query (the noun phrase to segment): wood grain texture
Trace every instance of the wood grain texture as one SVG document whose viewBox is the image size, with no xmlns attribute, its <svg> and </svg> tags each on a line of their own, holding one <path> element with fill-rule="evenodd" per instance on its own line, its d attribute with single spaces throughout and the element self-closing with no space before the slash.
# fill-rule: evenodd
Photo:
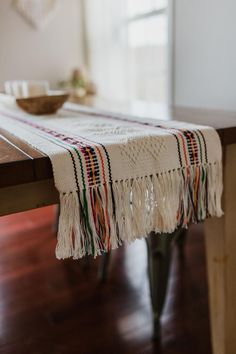
<svg viewBox="0 0 236 354">
<path fill-rule="evenodd" d="M 21 140 L 4 131 L 4 127 L 0 127 L 0 188 L 9 186 L 52 178 L 53 174 L 49 157 L 34 149 Z M 236 143 L 236 113 L 210 110 L 184 108 L 180 107 L 173 107 L 170 109 L 151 108 L 147 103 L 142 110 L 138 111 L 140 117 L 152 117 L 167 120 L 173 119 L 200 124 L 204 124 L 212 126 L 216 128 L 220 136 L 223 145 Z M 116 105 L 106 102 L 101 102 L 95 99 L 90 104 L 95 107 L 102 108 L 109 111 L 116 110 L 116 112 L 131 114 L 137 114 L 132 110 L 132 106 L 128 105 Z M 8 148 L 6 144 L 6 138 L 8 141 Z"/>
<path fill-rule="evenodd" d="M 225 190 L 224 194 L 225 216 L 218 220 L 212 219 L 206 223 L 206 239 L 208 259 L 208 269 L 210 289 L 212 327 L 214 351 L 215 354 L 235 354 L 235 342 L 234 333 L 236 313 L 235 314 L 236 284 L 234 277 L 236 266 L 236 244 L 235 229 L 236 192 L 235 188 L 236 174 L 236 152 L 235 145 L 228 145 L 236 142 L 236 120 L 234 115 L 222 112 L 206 111 L 198 110 L 179 108 L 174 107 L 171 117 L 178 120 L 214 126 L 219 132 L 222 143 L 225 147 Z M 1 130 L 3 136 L 0 142 L 0 188 L 1 210 L 0 215 L 58 202 L 58 197 L 52 183 L 52 171 L 49 158 L 13 136 Z M 184 305 L 181 306 L 181 316 L 185 330 L 182 340 L 184 344 L 189 334 L 189 327 L 194 326 L 194 337 L 199 339 L 200 320 L 196 320 L 197 313 L 189 313 L 190 319 L 185 319 Z M 81 342 L 83 353 L 89 353 L 93 352 L 104 343 L 97 338 L 90 348 L 90 340 L 85 345 Z M 73 326 L 79 325 L 75 320 L 69 329 L 76 338 L 66 337 L 73 342 L 71 352 L 78 350 L 77 333 Z M 209 344 L 206 350 L 193 340 L 191 347 L 191 353 L 210 353 Z M 139 339 L 148 328 L 151 330 L 151 320 L 149 326 L 146 322 L 144 327 L 140 326 L 134 333 L 134 338 Z M 93 303 L 98 298 L 93 298 L 91 304 L 91 312 L 106 321 L 107 317 L 103 318 L 103 314 Z M 137 353 L 152 353 L 145 349 L 146 344 L 154 352 L 161 349 L 147 342 L 140 352 L 136 345 Z M 199 300 L 198 285 L 201 280 L 200 274 L 196 281 L 196 301 L 191 297 L 192 306 L 197 306 Z M 80 319 L 81 311 L 76 307 L 76 301 L 73 306 L 68 301 L 69 315 L 75 311 Z M 105 336 L 113 336 L 119 326 L 114 327 L 111 321 Z M 121 354 L 127 349 L 126 353 L 135 353 L 132 349 L 121 345 L 119 349 Z M 178 332 L 179 321 L 169 332 L 170 337 Z M 178 345 L 174 348 L 180 351 L 172 352 L 173 347 L 168 353 L 185 353 L 184 348 Z M 68 313 L 67 309 L 55 317 L 67 318 Z M 83 326 L 79 328 L 83 336 L 88 335 Z M 82 300 L 82 316 L 86 322 L 85 312 Z M 54 340 L 63 334 L 63 330 L 56 333 Z M 16 353 L 16 347 L 13 343 L 10 353 Z M 48 348 L 48 352 L 52 353 L 53 340 Z M 199 259 L 196 259 L 195 266 L 199 270 Z M 102 335 L 100 327 L 97 326 L 98 336 Z M 127 332 L 131 331 L 130 324 L 126 324 Z M 104 310 L 104 298 L 99 304 Z M 8 346 L 3 346 L 4 353 L 8 352 Z M 87 345 L 92 351 L 87 352 Z M 182 278 L 178 280 L 181 286 Z M 61 353 L 58 347 L 56 353 Z M 120 267 L 116 272 L 120 274 Z M 206 337 L 206 332 L 201 335 Z M 63 352 L 68 353 L 67 348 Z M 189 348 L 185 352 L 189 354 Z M 16 251 L 18 247 L 16 242 Z M 129 337 L 129 333 L 125 338 Z"/>
<path fill-rule="evenodd" d="M 52 178 L 53 176 L 50 159 L 45 155 L 32 147 L 25 142 L 9 133 L 7 131 L 0 127 L 0 188 L 26 183 L 48 179 Z"/>
<path fill-rule="evenodd" d="M 0 303 L 1 325 L 0 353 L 5 354 L 174 354 L 211 354 L 207 291 L 206 268 L 202 229 L 201 225 L 191 227 L 186 244 L 185 261 L 181 262 L 174 247 L 173 252 L 173 261 L 170 274 L 169 291 L 162 319 L 162 340 L 152 341 L 152 319 L 147 274 L 147 258 L 145 241 L 138 241 L 129 246 L 122 247 L 112 253 L 108 281 L 102 285 L 97 282 L 97 271 L 100 259 L 91 259 L 87 267 L 80 261 L 67 260 L 58 262 L 55 257 L 56 238 L 52 230 L 55 215 L 52 206 L 0 218 Z"/>
<path fill-rule="evenodd" d="M 0 216 L 7 215 L 15 213 L 33 209 L 38 208 L 45 206 L 59 203 L 59 196 L 57 191 L 54 186 L 53 178 L 49 180 L 44 180 L 3 188 L 0 189 L 0 201 L 1 199 L 0 208 Z"/>
<path fill-rule="evenodd" d="M 236 283 L 235 279 L 236 267 L 236 144 L 225 146 L 224 159 L 224 189 L 223 198 L 224 216 L 219 219 L 213 218 L 205 222 L 206 242 L 208 270 L 208 278 L 210 290 L 211 325 L 212 329 L 212 337 L 214 354 L 236 354 L 236 338 L 235 334 L 236 322 Z"/>
<path fill-rule="evenodd" d="M 59 110 L 68 98 L 70 96 L 67 94 L 60 94 L 56 95 L 52 94 L 54 95 L 49 95 L 33 97 L 21 98 L 16 99 L 16 102 L 21 109 L 30 114 L 37 115 L 45 115 L 57 113 L 58 108 Z"/>
</svg>

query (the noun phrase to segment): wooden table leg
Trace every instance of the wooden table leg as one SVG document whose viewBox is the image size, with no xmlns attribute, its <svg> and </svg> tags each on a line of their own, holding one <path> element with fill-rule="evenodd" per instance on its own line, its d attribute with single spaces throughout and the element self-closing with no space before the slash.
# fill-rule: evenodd
<svg viewBox="0 0 236 354">
<path fill-rule="evenodd" d="M 236 260 L 236 144 L 225 147 L 224 160 L 224 185 L 223 202 L 224 216 L 219 219 L 215 218 L 205 221 L 205 231 L 207 259 L 210 306 L 212 339 L 213 351 L 214 354 L 236 354 Z"/>
</svg>

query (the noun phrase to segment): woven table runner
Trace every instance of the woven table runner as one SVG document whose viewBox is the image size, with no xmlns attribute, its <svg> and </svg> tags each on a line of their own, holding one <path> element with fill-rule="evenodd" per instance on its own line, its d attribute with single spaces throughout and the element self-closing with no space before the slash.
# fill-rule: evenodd
<svg viewBox="0 0 236 354">
<path fill-rule="evenodd" d="M 60 259 L 71 257 L 75 259 L 88 255 L 96 256 L 118 247 L 125 241 L 130 242 L 138 238 L 145 237 L 152 231 L 159 233 L 170 233 L 179 227 L 186 227 L 193 222 L 199 222 L 210 216 L 221 216 L 222 172 L 222 154 L 220 140 L 214 128 L 173 121 L 149 120 L 136 119 L 132 117 L 110 115 L 91 109 L 85 109 L 78 106 L 77 111 L 63 110 L 52 116 L 32 116 L 21 111 L 16 107 L 7 107 L 0 104 L 0 126 L 50 157 L 55 185 L 60 195 L 60 212 L 56 256 Z"/>
</svg>

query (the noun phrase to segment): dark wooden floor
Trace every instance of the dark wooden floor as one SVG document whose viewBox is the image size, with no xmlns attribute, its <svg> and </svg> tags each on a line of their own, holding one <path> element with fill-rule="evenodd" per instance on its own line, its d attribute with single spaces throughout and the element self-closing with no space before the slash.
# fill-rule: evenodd
<svg viewBox="0 0 236 354">
<path fill-rule="evenodd" d="M 54 256 L 55 236 L 52 231 L 52 225 L 54 218 L 54 208 L 50 207 L 1 218 L 0 220 L 0 353 L 9 354 L 69 354 L 73 353 L 84 354 L 159 354 L 211 354 L 205 261 L 202 226 L 195 226 L 190 229 L 186 250 L 186 258 L 184 263 L 179 262 L 175 248 L 170 280 L 169 293 L 162 320 L 162 339 L 160 343 L 151 340 L 152 330 L 146 267 L 146 250 L 144 241 L 138 241 L 131 246 L 124 247 L 113 252 L 108 283 L 101 285 L 96 281 L 98 261 L 91 260 L 88 268 L 80 261 L 57 261 Z"/>
</svg>

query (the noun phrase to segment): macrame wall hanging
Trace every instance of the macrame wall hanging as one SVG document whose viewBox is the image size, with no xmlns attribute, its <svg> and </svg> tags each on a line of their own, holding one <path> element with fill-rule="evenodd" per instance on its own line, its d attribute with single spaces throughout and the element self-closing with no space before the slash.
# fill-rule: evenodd
<svg viewBox="0 0 236 354">
<path fill-rule="evenodd" d="M 52 18 L 55 12 L 58 5 L 58 0 L 13 0 L 13 5 L 22 16 L 30 25 L 36 29 L 43 29 L 46 25 Z"/>
</svg>

